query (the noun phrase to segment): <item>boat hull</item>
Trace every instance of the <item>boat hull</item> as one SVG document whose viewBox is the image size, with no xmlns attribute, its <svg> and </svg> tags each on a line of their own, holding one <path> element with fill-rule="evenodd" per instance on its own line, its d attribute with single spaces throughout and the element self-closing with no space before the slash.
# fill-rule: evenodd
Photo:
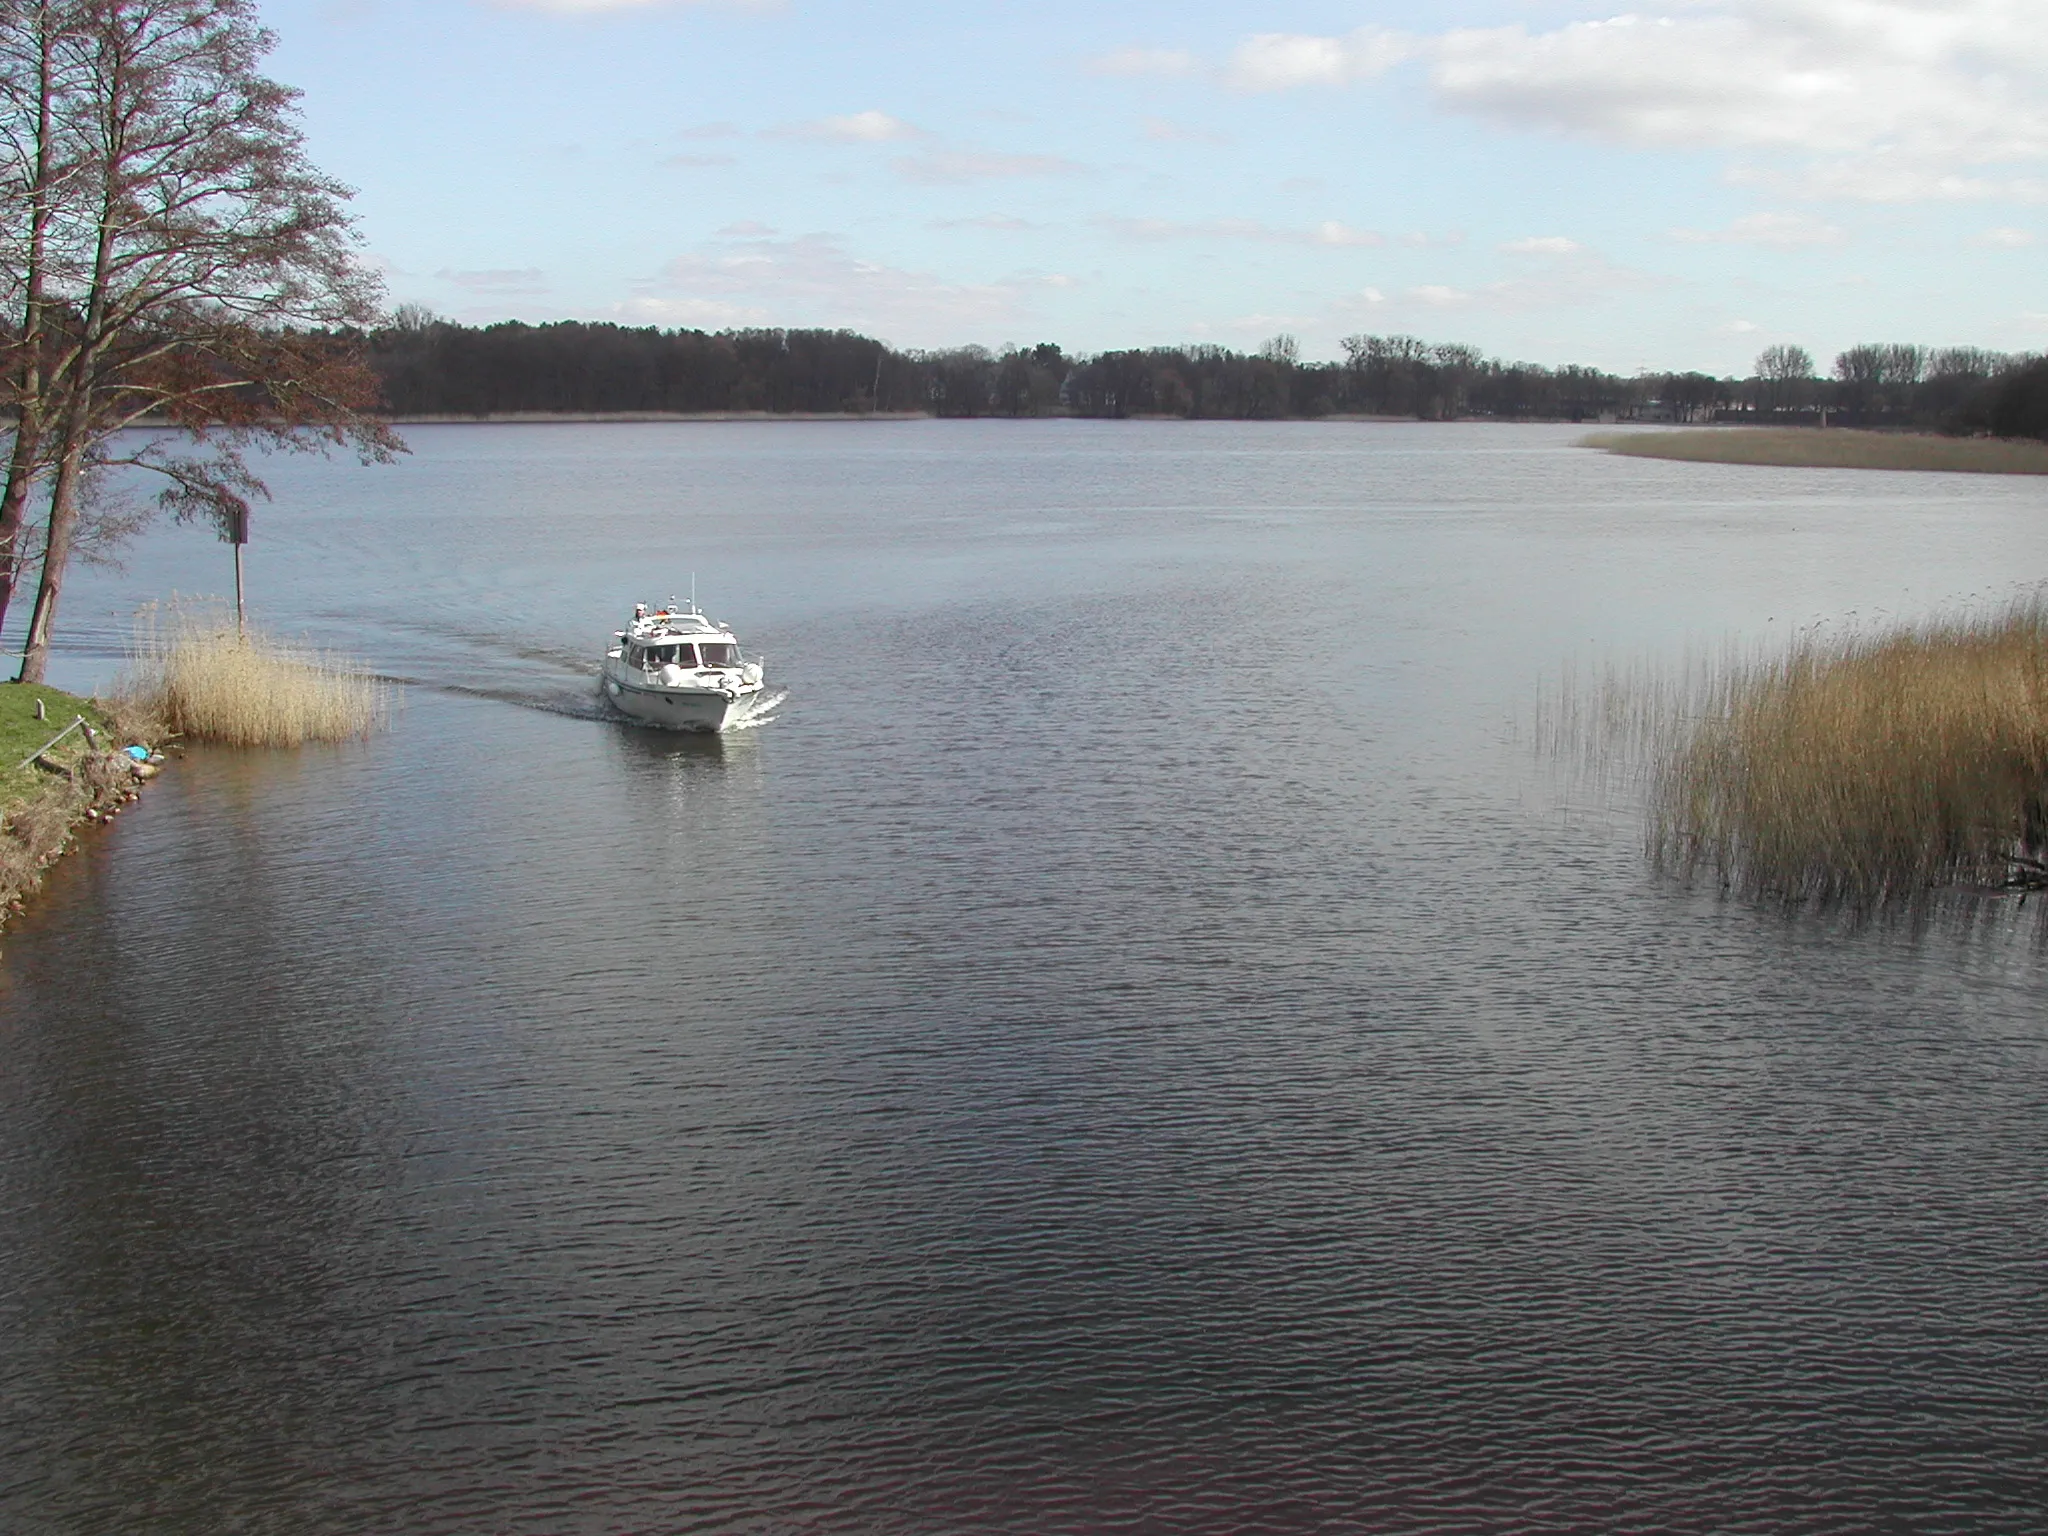
<svg viewBox="0 0 2048 1536">
<path fill-rule="evenodd" d="M 760 687 L 733 691 L 651 688 L 622 681 L 614 676 L 606 676 L 603 694 L 614 709 L 633 720 L 660 728 L 704 732 L 722 732 L 751 711 L 760 692 Z"/>
</svg>

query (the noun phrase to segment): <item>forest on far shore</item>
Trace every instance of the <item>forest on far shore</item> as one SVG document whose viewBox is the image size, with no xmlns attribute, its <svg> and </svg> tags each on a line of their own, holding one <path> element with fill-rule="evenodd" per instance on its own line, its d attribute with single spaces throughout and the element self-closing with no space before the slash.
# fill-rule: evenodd
<svg viewBox="0 0 2048 1536">
<path fill-rule="evenodd" d="M 1824 375 L 1797 345 L 1766 348 L 1748 378 L 1719 378 L 1695 371 L 1621 376 L 1585 366 L 1549 367 L 1486 357 L 1474 348 L 1401 336 L 1346 337 L 1343 362 L 1303 362 L 1293 337 L 1276 336 L 1253 354 L 1205 344 L 1071 355 L 1053 342 L 995 352 L 979 346 L 906 352 L 848 330 L 766 328 L 708 332 L 573 321 L 471 327 L 403 308 L 394 323 L 367 335 L 368 355 L 392 414 L 401 417 L 526 414 L 767 412 L 773 414 L 911 412 L 947 417 L 1168 417 L 1239 420 L 1371 416 L 1425 419 L 1823 423 L 2048 438 L 2048 358 L 1965 348 L 1873 343 L 1843 351 Z"/>
</svg>

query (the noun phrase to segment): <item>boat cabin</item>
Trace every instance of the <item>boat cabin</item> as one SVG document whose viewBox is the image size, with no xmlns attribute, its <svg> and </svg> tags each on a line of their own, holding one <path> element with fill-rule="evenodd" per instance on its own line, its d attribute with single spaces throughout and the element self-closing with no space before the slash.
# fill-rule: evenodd
<svg viewBox="0 0 2048 1536">
<path fill-rule="evenodd" d="M 688 671 L 703 668 L 732 668 L 741 665 L 738 646 L 728 640 L 679 641 L 669 637 L 644 639 L 622 636 L 623 661 L 630 667 L 654 672 L 672 664 Z"/>
</svg>

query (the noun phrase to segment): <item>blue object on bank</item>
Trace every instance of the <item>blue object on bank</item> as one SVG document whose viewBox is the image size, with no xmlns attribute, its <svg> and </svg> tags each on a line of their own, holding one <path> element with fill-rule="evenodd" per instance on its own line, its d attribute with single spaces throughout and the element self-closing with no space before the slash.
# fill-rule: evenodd
<svg viewBox="0 0 2048 1536">
<path fill-rule="evenodd" d="M 138 745 L 131 745 L 124 749 L 125 753 L 136 762 L 147 762 L 151 754 L 149 748 Z"/>
</svg>

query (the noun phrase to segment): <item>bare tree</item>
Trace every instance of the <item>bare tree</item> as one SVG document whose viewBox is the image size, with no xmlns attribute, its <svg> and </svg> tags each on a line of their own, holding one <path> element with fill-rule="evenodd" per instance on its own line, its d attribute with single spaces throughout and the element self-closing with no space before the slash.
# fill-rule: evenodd
<svg viewBox="0 0 2048 1536">
<path fill-rule="evenodd" d="M 1442 373 L 1445 368 L 1467 370 L 1478 363 L 1478 354 L 1469 348 L 1431 344 L 1411 336 L 1356 335 L 1340 341 L 1360 393 L 1374 411 L 1422 417 L 1455 414 L 1455 409 L 1446 411 Z"/>
<path fill-rule="evenodd" d="M 1927 364 L 1927 350 L 1913 344 L 1860 344 L 1836 356 L 1835 373 L 1845 403 L 1861 414 L 1881 413 L 1894 407 L 1902 394 L 1920 381 Z"/>
<path fill-rule="evenodd" d="M 48 532 L 21 676 L 40 681 L 78 520 L 80 484 L 96 465 L 120 462 L 164 475 L 163 505 L 237 529 L 263 487 L 244 458 L 252 443 L 295 448 L 345 444 L 367 460 L 387 458 L 400 447 L 389 428 L 369 415 L 377 389 L 346 329 L 372 319 L 378 295 L 375 281 L 354 261 L 343 188 L 310 166 L 296 122 L 296 94 L 257 73 L 274 39 L 257 21 L 255 0 L 88 0 L 78 42 L 83 84 L 74 100 L 90 192 L 63 233 L 80 273 L 52 377 L 47 459 L 53 468 Z M 185 433 L 117 454 L 108 447 L 123 430 L 149 419 Z"/>
<path fill-rule="evenodd" d="M 1813 379 L 1815 367 L 1811 354 L 1797 345 L 1781 343 L 1765 348 L 1758 356 L 1755 363 L 1756 376 L 1764 382 L 1767 408 L 1774 413 L 1800 404 L 1804 386 Z"/>
<path fill-rule="evenodd" d="M 1262 345 L 1258 355 L 1265 360 L 1288 367 L 1298 366 L 1300 359 L 1300 350 L 1297 338 L 1290 333 L 1283 332 L 1268 338 Z"/>
<path fill-rule="evenodd" d="M 30 489 L 43 468 L 48 409 L 46 362 L 52 257 L 69 253 L 51 239 L 63 198 L 78 188 L 84 170 L 77 122 L 83 6 L 51 0 L 0 0 L 0 205 L 5 218 L 0 234 L 10 258 L 1 270 L 7 307 L 21 318 L 7 346 L 4 389 L 15 425 L 0 502 L 0 622 L 4 617 L 22 563 Z"/>
</svg>

